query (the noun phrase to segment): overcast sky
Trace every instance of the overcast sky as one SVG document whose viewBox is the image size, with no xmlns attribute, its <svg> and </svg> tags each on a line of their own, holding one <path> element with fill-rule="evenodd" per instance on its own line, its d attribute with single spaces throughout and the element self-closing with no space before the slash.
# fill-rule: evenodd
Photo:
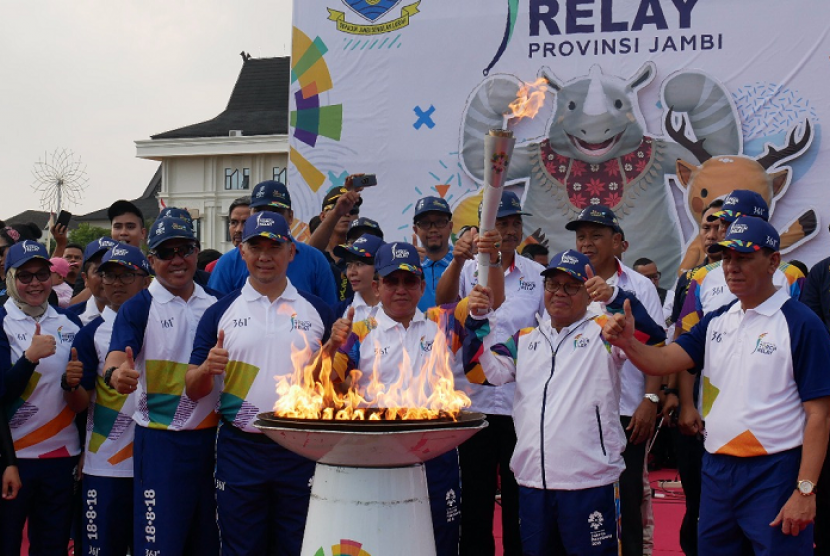
<svg viewBox="0 0 830 556">
<path fill-rule="evenodd" d="M 40 209 L 40 196 L 32 189 L 34 165 L 57 149 L 69 149 L 87 166 L 88 186 L 79 205 L 65 207 L 75 214 L 83 214 L 107 206 L 117 198 L 135 198 L 143 192 L 159 163 L 135 158 L 135 140 L 149 139 L 150 135 L 213 118 L 224 109 L 243 62 L 239 53 L 247 50 L 254 58 L 290 55 L 291 25 L 291 0 L 151 0 L 114 2 L 110 0 L 36 1 L 0 0 L 4 23 L 0 41 L 0 115 L 2 139 L 3 196 L 0 217 L 7 218 L 27 209 Z"/>
</svg>

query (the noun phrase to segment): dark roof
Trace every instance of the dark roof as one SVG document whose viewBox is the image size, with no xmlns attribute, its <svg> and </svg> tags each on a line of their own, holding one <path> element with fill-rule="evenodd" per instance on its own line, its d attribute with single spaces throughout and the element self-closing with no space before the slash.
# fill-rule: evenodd
<svg viewBox="0 0 830 556">
<path fill-rule="evenodd" d="M 45 228 L 49 218 L 50 213 L 46 211 L 34 210 L 25 210 L 25 211 L 4 220 L 6 226 L 10 226 L 14 224 L 24 224 L 32 222 L 39 226 L 42 230 Z M 73 221 L 70 221 L 70 228 L 73 228 Z"/>
<path fill-rule="evenodd" d="M 289 91 L 291 70 L 289 57 L 248 59 L 244 62 L 226 109 L 214 119 L 151 136 L 154 139 L 217 137 L 228 136 L 231 130 L 241 130 L 244 136 L 288 134 L 288 124 Z"/>
<path fill-rule="evenodd" d="M 155 220 L 159 213 L 159 208 L 156 193 L 160 190 L 162 181 L 161 176 L 162 167 L 160 163 L 159 166 L 142 195 L 141 197 L 134 199 L 128 199 L 141 210 L 146 220 Z M 77 218 L 80 222 L 87 221 L 108 220 L 108 206 Z"/>
</svg>

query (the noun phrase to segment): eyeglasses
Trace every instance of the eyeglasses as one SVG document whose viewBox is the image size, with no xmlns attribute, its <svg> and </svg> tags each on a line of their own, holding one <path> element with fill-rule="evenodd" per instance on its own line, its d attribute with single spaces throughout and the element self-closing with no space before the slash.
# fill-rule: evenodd
<svg viewBox="0 0 830 556">
<path fill-rule="evenodd" d="M 649 274 L 645 275 L 645 277 L 653 281 L 662 279 L 661 278 L 662 274 L 661 272 L 655 272 L 657 273 Z"/>
<path fill-rule="evenodd" d="M 422 229 L 427 230 L 435 228 L 436 229 L 444 229 L 448 225 L 450 220 L 446 218 L 431 221 L 427 221 L 423 220 L 416 223 L 417 226 Z"/>
<path fill-rule="evenodd" d="M 195 253 L 196 249 L 196 245 L 192 243 L 189 243 L 185 245 L 177 247 L 159 247 L 150 253 L 159 259 L 167 261 L 173 260 L 177 254 L 183 258 L 187 257 Z"/>
<path fill-rule="evenodd" d="M 421 278 L 412 274 L 407 274 L 404 278 L 399 278 L 388 276 L 382 278 L 383 285 L 388 288 L 397 288 L 401 285 L 408 290 L 413 290 L 420 287 L 421 283 Z"/>
<path fill-rule="evenodd" d="M 577 294 L 583 286 L 582 284 L 572 283 L 573 282 L 565 283 L 561 283 L 550 280 L 546 280 L 544 283 L 545 290 L 552 293 L 557 293 L 560 289 L 564 290 L 564 293 L 569 296 L 573 296 Z"/>
<path fill-rule="evenodd" d="M 134 282 L 138 275 L 136 272 L 128 272 L 130 271 L 119 274 L 112 272 L 104 272 L 100 273 L 102 280 L 105 285 L 113 285 L 118 279 L 123 285 L 128 285 Z"/>
<path fill-rule="evenodd" d="M 24 271 L 17 273 L 16 278 L 23 284 L 30 284 L 34 278 L 39 282 L 43 283 L 48 281 L 51 277 L 51 272 L 47 269 L 42 269 L 35 273 Z"/>
</svg>

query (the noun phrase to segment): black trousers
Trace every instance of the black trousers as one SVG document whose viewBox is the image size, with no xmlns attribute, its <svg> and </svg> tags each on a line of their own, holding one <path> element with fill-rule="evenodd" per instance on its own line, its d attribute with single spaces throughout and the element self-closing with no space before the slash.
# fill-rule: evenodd
<svg viewBox="0 0 830 556">
<path fill-rule="evenodd" d="M 501 480 L 502 525 L 504 556 L 520 556 L 522 552 L 519 528 L 518 487 L 509 466 L 516 442 L 516 437 L 512 417 L 503 415 L 487 415 L 489 426 L 475 435 L 459 447 L 462 490 L 460 556 L 495 556 L 495 542 L 492 529 L 498 476 Z"/>
<path fill-rule="evenodd" d="M 830 457 L 826 457 L 818 480 L 816 491 L 816 512 L 814 530 L 815 556 L 830 556 Z"/>
<path fill-rule="evenodd" d="M 704 451 L 702 438 L 682 434 L 678 428 L 671 429 L 674 443 L 678 471 L 682 484 L 685 500 L 686 510 L 679 533 L 680 546 L 686 556 L 697 556 L 697 523 L 699 515 L 701 490 L 701 471 L 702 459 Z"/>
<path fill-rule="evenodd" d="M 643 498 L 643 471 L 647 441 L 638 444 L 627 443 L 623 456 L 626 468 L 619 478 L 619 486 L 621 522 L 621 531 L 620 540 L 623 556 L 643 556 L 643 523 L 641 509 Z M 630 424 L 631 416 L 621 416 L 621 422 L 624 429 Z M 630 438 L 630 431 L 626 431 L 626 438 Z"/>
</svg>

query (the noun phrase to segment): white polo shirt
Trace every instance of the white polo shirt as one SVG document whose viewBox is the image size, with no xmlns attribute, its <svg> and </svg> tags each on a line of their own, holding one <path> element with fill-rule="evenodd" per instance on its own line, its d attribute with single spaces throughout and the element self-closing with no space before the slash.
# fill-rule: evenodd
<svg viewBox="0 0 830 556">
<path fill-rule="evenodd" d="M 191 365 L 201 365 L 207 358 L 210 351 L 216 344 L 219 330 L 224 330 L 224 347 L 229 353 L 229 362 L 223 374 L 219 376 L 211 396 L 220 391 L 218 412 L 223 420 L 246 432 L 260 434 L 260 430 L 252 425 L 259 413 L 273 411 L 278 397 L 276 391 L 276 377 L 294 374 L 291 354 L 308 347 L 315 354 L 328 338 L 334 319 L 330 307 L 317 297 L 297 290 L 289 280 L 283 293 L 272 302 L 253 288 L 248 278 L 244 286 L 223 298 L 206 311 L 199 325 L 190 360 Z"/>
<path fill-rule="evenodd" d="M 641 303 L 654 322 L 663 325 L 665 321 L 657 290 L 650 280 L 617 260 L 618 270 L 607 282 L 610 286 L 616 286 L 635 295 Z M 623 366 L 622 375 L 622 386 L 620 402 L 620 414 L 624 416 L 632 416 L 643 400 L 645 392 L 645 375 L 630 362 L 626 360 Z"/>
<path fill-rule="evenodd" d="M 728 289 L 721 260 L 698 269 L 692 277 L 684 303 L 679 316 L 679 321 L 684 332 L 688 331 L 706 315 L 730 303 L 736 299 L 735 295 Z M 773 283 L 775 287 L 787 291 L 794 300 L 799 298 L 802 284 L 805 279 L 804 275 L 798 268 L 787 263 L 782 263 L 773 275 Z"/>
<path fill-rule="evenodd" d="M 133 418 L 139 426 L 172 431 L 203 429 L 217 426 L 218 418 L 214 411 L 218 396 L 218 388 L 197 402 L 187 397 L 185 390 L 185 377 L 198 323 L 205 311 L 216 301 L 216 297 L 207 293 L 198 283 L 187 302 L 166 289 L 155 279 L 149 287 L 124 303 L 115 319 L 109 351 L 124 351 L 129 346 L 133 351 L 136 368 L 140 375 L 136 392 L 136 410 Z"/>
<path fill-rule="evenodd" d="M 826 367 L 830 357 L 830 342 L 823 324 L 808 307 L 789 297 L 788 291 L 782 288 L 756 308 L 744 311 L 739 301 L 710 313 L 688 333 L 679 337 L 676 343 L 686 351 L 702 369 L 702 415 L 706 423 L 705 449 L 710 453 L 746 457 L 778 453 L 802 445 L 806 418 L 802 402 L 830 395 L 830 375 Z"/>
<path fill-rule="evenodd" d="M 497 322 L 496 336 L 504 338 L 511 336 L 520 329 L 537 325 L 537 314 L 547 319 L 547 313 L 544 303 L 544 280 L 541 274 L 545 269 L 541 264 L 515 253 L 513 265 L 504 273 L 505 301 L 495 313 Z M 513 415 L 515 384 L 511 383 L 495 387 L 469 383 L 462 380 L 456 383 L 456 388 L 465 392 L 472 400 L 471 410 L 488 414 Z M 465 261 L 460 277 L 459 298 L 466 298 L 477 283 L 478 266 L 476 260 Z"/>
<path fill-rule="evenodd" d="M 467 299 L 460 302 L 431 308 L 424 314 L 418 309 L 407 328 L 390 318 L 381 308 L 373 318 L 353 323 L 352 332 L 337 353 L 333 362 L 334 369 L 342 379 L 353 369 L 358 369 L 363 374 L 356 384 L 361 391 L 365 391 L 372 381 L 379 381 L 386 385 L 396 385 L 402 389 L 416 394 L 419 389 L 428 397 L 431 393 L 429 389 L 429 376 L 420 374 L 424 371 L 429 372 L 438 366 L 449 365 L 448 369 L 453 375 L 456 390 L 461 390 L 459 382 L 467 383 L 459 352 L 462 347 L 462 336 L 468 311 Z M 412 372 L 401 374 L 401 366 L 407 360 L 405 367 Z M 415 398 L 413 402 L 422 401 Z"/>
<path fill-rule="evenodd" d="M 10 415 L 9 423 L 17 457 L 23 459 L 66 457 L 78 455 L 81 447 L 78 432 L 74 422 L 76 413 L 66 404 L 60 382 L 68 361 L 73 340 L 81 325 L 76 316 L 64 310 L 50 306 L 40 318 L 41 334 L 54 336 L 56 340 L 56 353 L 40 360 L 20 397 L 5 404 L 4 410 Z M 10 298 L 0 309 L 0 315 L 4 334 L 0 334 L 0 368 L 5 373 L 19 360 L 30 345 L 36 328 L 36 320 L 22 312 Z"/>
<path fill-rule="evenodd" d="M 84 367 L 83 387 L 91 391 L 86 432 L 86 442 L 83 472 L 88 475 L 107 477 L 133 477 L 133 455 L 135 396 L 119 394 L 116 390 L 104 384 L 105 362 L 109 347 L 116 314 L 111 308 L 105 307 L 101 315 L 79 331 L 73 344 Z"/>
</svg>

